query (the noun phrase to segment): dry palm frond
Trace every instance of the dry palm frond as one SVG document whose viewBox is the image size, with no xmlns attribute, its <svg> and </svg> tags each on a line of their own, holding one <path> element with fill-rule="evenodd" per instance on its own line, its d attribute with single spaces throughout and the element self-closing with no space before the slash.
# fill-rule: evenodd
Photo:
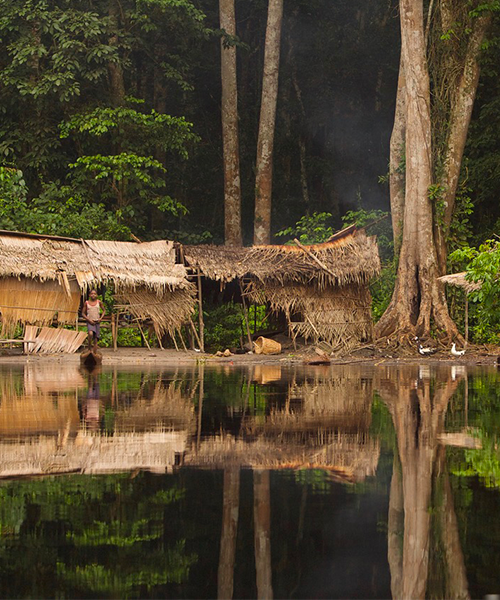
<svg viewBox="0 0 500 600">
<path fill-rule="evenodd" d="M 134 317 L 140 320 L 152 319 L 157 335 L 162 336 L 165 332 L 174 337 L 176 331 L 189 319 L 194 309 L 196 289 L 191 283 L 187 288 L 170 291 L 166 290 L 158 294 L 145 290 L 132 290 L 124 289 L 116 296 L 116 300 L 123 303 Z"/>
<path fill-rule="evenodd" d="M 366 283 L 380 271 L 380 261 L 375 238 L 366 236 L 362 230 L 329 242 L 303 247 L 293 245 L 257 246 L 249 248 L 238 248 L 223 246 L 183 246 L 184 256 L 189 266 L 199 269 L 205 276 L 224 282 L 228 282 L 236 278 L 248 277 L 267 283 L 274 282 L 281 285 L 297 282 L 309 284 L 314 283 L 319 288 L 357 283 Z"/>
<path fill-rule="evenodd" d="M 334 350 L 351 348 L 361 341 L 371 339 L 373 326 L 371 315 L 371 297 L 367 284 L 352 284 L 320 290 L 313 285 L 308 286 L 296 283 L 284 286 L 274 283 L 269 284 L 253 281 L 246 286 L 246 293 L 255 303 L 268 303 L 274 312 L 283 311 L 287 318 L 292 335 L 311 339 L 315 343 L 321 340 L 328 342 Z"/>
</svg>

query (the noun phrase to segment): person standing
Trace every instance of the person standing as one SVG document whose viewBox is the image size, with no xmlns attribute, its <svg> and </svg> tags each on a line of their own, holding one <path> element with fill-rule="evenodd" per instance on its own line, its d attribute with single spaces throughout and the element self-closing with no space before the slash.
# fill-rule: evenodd
<svg viewBox="0 0 500 600">
<path fill-rule="evenodd" d="M 96 289 L 92 289 L 90 293 L 90 299 L 85 301 L 82 312 L 83 316 L 87 322 L 89 351 L 97 352 L 97 346 L 100 335 L 100 323 L 105 314 L 105 309 L 103 303 L 99 300 Z"/>
</svg>

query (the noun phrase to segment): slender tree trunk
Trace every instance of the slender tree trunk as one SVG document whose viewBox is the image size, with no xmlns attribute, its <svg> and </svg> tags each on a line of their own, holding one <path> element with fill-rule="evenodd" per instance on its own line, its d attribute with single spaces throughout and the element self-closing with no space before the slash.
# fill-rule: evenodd
<svg viewBox="0 0 500 600">
<path fill-rule="evenodd" d="M 220 553 L 218 575 L 218 598 L 226 600 L 233 598 L 234 569 L 239 509 L 240 473 L 239 468 L 229 468 L 224 470 L 224 486 L 223 509 Z"/>
<path fill-rule="evenodd" d="M 225 227 L 225 245 L 242 246 L 241 215 L 241 188 L 239 154 L 238 113 L 237 74 L 236 65 L 236 46 L 228 45 L 223 38 L 221 42 L 221 65 L 222 95 L 221 108 L 224 163 L 224 205 Z M 219 0 L 220 26 L 230 36 L 236 36 L 235 5 L 234 0 Z"/>
<path fill-rule="evenodd" d="M 254 470 L 253 474 L 254 480 L 254 530 L 255 552 L 256 575 L 257 585 L 257 596 L 258 600 L 273 599 L 272 581 L 270 532 L 271 526 L 270 497 L 270 471 Z"/>
<path fill-rule="evenodd" d="M 450 337 L 459 335 L 457 328 L 449 316 L 443 286 L 437 280 L 438 273 L 437 256 L 433 231 L 433 214 L 429 193 L 432 177 L 431 121 L 430 112 L 430 86 L 424 38 L 423 0 L 400 0 L 402 47 L 402 59 L 406 80 L 406 174 L 404 218 L 402 243 L 396 285 L 390 305 L 376 326 L 376 335 L 387 336 L 396 333 L 430 335 L 431 320 Z"/>
<path fill-rule="evenodd" d="M 266 31 L 262 92 L 257 150 L 254 231 L 254 244 L 269 244 L 271 237 L 271 212 L 272 190 L 273 150 L 278 87 L 281 31 L 283 8 L 283 0 L 269 0 L 268 17 Z"/>
<path fill-rule="evenodd" d="M 119 106 L 124 104 L 125 98 L 125 86 L 122 66 L 121 66 L 120 62 L 110 62 L 108 64 L 108 69 L 111 101 L 114 106 Z M 120 8 L 115 0 L 111 0 L 109 4 L 108 14 L 112 19 L 115 29 L 117 30 L 120 19 Z M 110 46 L 115 46 L 118 44 L 119 38 L 116 30 L 110 37 L 109 42 Z"/>
<path fill-rule="evenodd" d="M 437 231 L 437 245 L 440 275 L 446 273 L 447 242 L 455 205 L 455 201 L 465 146 L 479 80 L 480 71 L 479 58 L 483 41 L 491 23 L 492 18 L 491 13 L 484 13 L 473 20 L 473 28 L 469 41 L 465 60 L 456 91 L 452 96 L 452 102 L 448 137 L 444 155 L 443 174 L 439 182 L 443 192 L 442 200 L 444 205 L 444 212 L 443 225 Z M 448 15 L 446 21 L 452 18 L 449 14 L 451 10 L 448 5 L 449 0 L 443 0 L 441 4 L 442 10 Z"/>
</svg>

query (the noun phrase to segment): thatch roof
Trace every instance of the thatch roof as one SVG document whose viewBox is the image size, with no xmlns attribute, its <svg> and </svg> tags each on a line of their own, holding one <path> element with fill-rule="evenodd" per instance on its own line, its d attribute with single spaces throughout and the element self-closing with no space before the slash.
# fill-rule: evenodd
<svg viewBox="0 0 500 600">
<path fill-rule="evenodd" d="M 461 272 L 459 273 L 451 274 L 439 277 L 438 279 L 446 284 L 450 285 L 464 289 L 466 293 L 479 290 L 483 284 L 480 282 L 474 282 L 466 279 L 467 272 Z"/>
<path fill-rule="evenodd" d="M 184 266 L 175 263 L 175 251 L 173 241 L 158 241 L 143 243 L 87 240 L 23 234 L 18 232 L 0 231 L 0 276 L 26 277 L 42 281 L 53 280 L 61 281 L 62 273 L 69 278 L 75 278 L 82 290 L 98 284 L 113 282 L 118 289 L 145 287 L 152 291 L 158 292 L 168 289 L 176 289 L 188 287 Z"/>
<path fill-rule="evenodd" d="M 226 283 L 238 278 L 250 277 L 265 283 L 275 282 L 281 285 L 293 282 L 309 284 L 314 281 L 319 288 L 329 285 L 345 285 L 351 283 L 366 283 L 380 271 L 380 261 L 375 238 L 366 236 L 363 230 L 355 231 L 325 243 L 305 246 L 291 245 L 256 246 L 249 248 L 222 247 L 207 245 L 182 247 L 187 265 L 198 269 L 207 277 Z"/>
</svg>

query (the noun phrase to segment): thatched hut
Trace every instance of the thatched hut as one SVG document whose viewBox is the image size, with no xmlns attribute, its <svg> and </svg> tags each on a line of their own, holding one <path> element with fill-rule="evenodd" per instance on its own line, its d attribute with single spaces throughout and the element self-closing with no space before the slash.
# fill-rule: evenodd
<svg viewBox="0 0 500 600">
<path fill-rule="evenodd" d="M 113 285 L 118 301 L 123 303 L 134 316 L 140 319 L 151 318 L 158 333 L 173 333 L 193 311 L 195 288 L 187 279 L 184 266 L 176 263 L 174 243 L 169 241 L 159 241 L 144 243 L 88 240 L 0 231 L 0 310 L 2 314 L 2 331 L 4 335 L 12 332 L 17 323 L 41 326 L 50 324 L 56 313 L 60 324 L 76 323 L 81 295 L 91 287 L 109 284 Z"/>
<path fill-rule="evenodd" d="M 380 261 L 375 238 L 367 236 L 363 230 L 350 228 L 333 236 L 327 243 L 304 246 L 296 241 L 295 245 L 261 246 L 242 248 L 207 246 L 183 246 L 183 253 L 186 264 L 202 276 L 219 282 L 224 285 L 236 280 L 242 282 L 244 293 L 252 302 L 269 305 L 273 311 L 284 313 L 293 339 L 301 336 L 316 343 L 320 340 L 328 341 L 335 349 L 349 347 L 372 336 L 371 301 L 368 283 L 380 270 Z"/>
</svg>

